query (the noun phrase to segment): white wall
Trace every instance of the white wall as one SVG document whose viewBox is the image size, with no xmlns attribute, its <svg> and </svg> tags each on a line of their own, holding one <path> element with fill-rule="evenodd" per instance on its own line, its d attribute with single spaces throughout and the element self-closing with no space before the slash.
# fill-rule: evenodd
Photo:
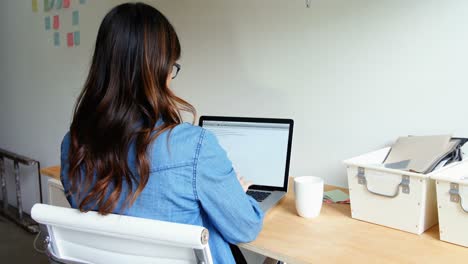
<svg viewBox="0 0 468 264">
<path fill-rule="evenodd" d="M 62 35 L 61 47 L 57 48 L 53 46 L 53 32 L 44 30 L 44 13 L 41 5 L 38 13 L 32 13 L 31 0 L 4 0 L 0 9 L 1 24 L 0 29 L 1 40 L 0 83 L 0 147 L 39 160 L 43 168 L 59 164 L 60 143 L 69 126 L 74 101 L 80 90 L 85 77 L 98 27 L 105 13 L 115 4 L 124 1 L 88 1 L 88 5 L 78 6 L 78 0 L 71 0 L 73 9 L 57 11 L 51 11 L 48 15 L 59 14 L 64 27 L 61 34 L 70 29 L 72 10 L 80 9 L 81 15 L 80 23 L 81 41 L 80 46 L 73 48 L 66 48 L 66 41 Z M 31 168 L 21 167 L 22 175 L 22 182 L 25 210 L 29 212 L 33 204 L 39 201 L 39 196 L 37 178 L 37 172 Z M 16 200 L 12 167 L 7 163 L 8 182 L 8 194 L 10 203 L 16 206 Z M 43 179 L 43 185 L 47 183 Z"/>
<path fill-rule="evenodd" d="M 328 183 L 346 185 L 345 171 L 341 161 L 392 142 L 397 136 L 413 134 L 453 133 L 460 136 L 468 136 L 468 124 L 462 120 L 468 113 L 466 104 L 468 95 L 466 73 L 468 66 L 468 1 L 388 0 L 373 1 L 365 0 L 313 0 L 310 9 L 305 8 L 303 0 L 265 0 L 223 1 L 215 0 L 187 1 L 164 1 L 163 10 L 172 21 L 181 37 L 183 48 L 182 71 L 175 84 L 175 90 L 190 99 L 202 114 L 293 117 L 297 123 L 294 135 L 291 175 L 311 174 L 325 177 Z"/>
<path fill-rule="evenodd" d="M 468 67 L 468 2 L 461 0 L 438 1 L 434 0 L 313 0 L 311 8 L 306 10 L 304 0 L 154 0 L 155 5 L 172 21 L 181 38 L 183 51 L 182 71 L 174 83 L 174 90 L 196 106 L 200 114 L 278 117 L 294 118 L 296 123 L 294 136 L 291 175 L 311 174 L 324 177 L 328 183 L 346 186 L 345 172 L 341 160 L 384 146 L 400 135 L 417 134 L 452 133 L 461 136 L 468 136 L 468 124 L 464 120 L 468 112 L 465 102 L 468 95 L 465 71 Z M 77 48 L 53 48 L 51 34 L 43 30 L 43 13 L 31 13 L 30 1 L 5 1 L 0 11 L 1 56 L 0 67 L 0 147 L 40 160 L 44 167 L 59 163 L 59 144 L 69 125 L 72 108 L 85 76 L 98 25 L 109 8 L 123 1 L 90 1 L 81 8 L 81 45 Z M 26 171 L 24 182 L 27 210 L 37 198 L 34 171 Z M 13 204 L 13 188 L 9 193 Z"/>
</svg>

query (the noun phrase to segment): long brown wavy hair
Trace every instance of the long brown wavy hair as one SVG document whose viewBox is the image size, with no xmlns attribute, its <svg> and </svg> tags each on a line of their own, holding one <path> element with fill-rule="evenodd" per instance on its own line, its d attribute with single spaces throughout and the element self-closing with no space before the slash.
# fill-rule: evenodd
<svg viewBox="0 0 468 264">
<path fill-rule="evenodd" d="M 182 122 L 181 111 L 191 112 L 195 118 L 195 108 L 174 94 L 166 84 L 175 63 L 180 58 L 181 48 L 177 34 L 167 18 L 156 9 L 143 3 L 126 3 L 113 8 L 104 18 L 99 29 L 89 73 L 83 89 L 77 100 L 70 129 L 71 143 L 69 154 L 69 169 L 68 173 L 71 184 L 69 195 L 75 192 L 80 211 L 96 210 L 102 214 L 112 213 L 116 208 L 126 183 L 128 190 L 123 207 L 130 206 L 141 193 L 149 179 L 149 170 L 148 147 L 163 131 L 170 130 Z M 129 149 L 134 144 L 136 155 L 136 173 L 132 172 L 128 163 Z"/>
</svg>

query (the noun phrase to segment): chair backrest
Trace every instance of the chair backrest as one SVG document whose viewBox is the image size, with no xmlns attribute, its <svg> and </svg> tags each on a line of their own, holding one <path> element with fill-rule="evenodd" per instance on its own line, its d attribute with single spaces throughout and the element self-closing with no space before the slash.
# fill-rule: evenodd
<svg viewBox="0 0 468 264">
<path fill-rule="evenodd" d="M 208 230 L 200 226 L 195 226 L 113 214 L 102 216 L 95 212 L 83 213 L 76 209 L 66 208 L 42 204 L 35 204 L 32 209 L 31 215 L 34 220 L 47 226 L 49 234 L 49 255 L 56 261 L 67 263 L 106 263 L 125 264 L 130 263 L 134 264 L 143 263 L 172 263 L 177 264 L 200 263 L 213 264 L 208 243 Z"/>
<path fill-rule="evenodd" d="M 56 179 L 52 178 L 51 177 L 48 181 L 48 204 L 56 206 L 67 207 L 68 209 L 70 205 L 64 193 L 64 189 L 60 181 Z"/>
</svg>

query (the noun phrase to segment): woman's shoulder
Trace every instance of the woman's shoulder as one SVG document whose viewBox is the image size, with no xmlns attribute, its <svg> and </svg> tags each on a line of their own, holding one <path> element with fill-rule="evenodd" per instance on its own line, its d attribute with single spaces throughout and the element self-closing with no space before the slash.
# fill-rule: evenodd
<svg viewBox="0 0 468 264">
<path fill-rule="evenodd" d="M 203 129 L 202 127 L 186 122 L 184 122 L 174 127 L 174 130 L 179 133 L 193 134 L 193 136 L 199 136 Z"/>
<path fill-rule="evenodd" d="M 194 146 L 198 149 L 202 147 L 207 148 L 219 148 L 220 146 L 216 135 L 212 132 L 202 127 L 190 124 L 191 123 L 182 123 L 174 128 L 173 131 L 169 132 L 170 135 L 176 143 L 178 142 L 182 142 L 185 144 Z"/>
<path fill-rule="evenodd" d="M 212 132 L 202 127 L 190 124 L 191 123 L 182 123 L 174 128 L 170 133 L 170 137 L 173 137 L 174 143 L 181 142 L 187 145 L 192 145 L 198 149 L 203 146 L 204 147 L 210 147 L 208 148 L 216 147 L 220 147 L 219 143 L 215 134 Z"/>
<path fill-rule="evenodd" d="M 71 139 L 70 133 L 71 132 L 67 131 L 63 138 L 61 142 L 61 157 L 63 158 L 68 156 L 68 150 L 70 145 Z"/>
<path fill-rule="evenodd" d="M 167 131 L 159 135 L 152 145 L 151 152 L 153 159 L 158 159 L 159 162 L 164 161 L 171 163 L 188 161 L 192 162 L 201 143 L 205 130 L 198 126 L 193 125 L 189 123 L 182 123 Z"/>
<path fill-rule="evenodd" d="M 62 144 L 65 143 L 69 143 L 71 139 L 70 132 L 71 131 L 67 131 L 63 137 L 62 140 Z"/>
<path fill-rule="evenodd" d="M 186 122 L 180 124 L 176 126 L 170 130 L 166 131 L 160 135 L 160 139 L 169 140 L 171 143 L 176 144 L 182 143 L 185 144 L 190 144 L 197 143 L 204 132 L 204 128 Z"/>
</svg>

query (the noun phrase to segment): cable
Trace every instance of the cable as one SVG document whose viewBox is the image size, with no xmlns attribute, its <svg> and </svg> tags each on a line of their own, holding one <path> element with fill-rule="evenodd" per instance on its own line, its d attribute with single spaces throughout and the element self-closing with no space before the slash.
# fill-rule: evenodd
<svg viewBox="0 0 468 264">
<path fill-rule="evenodd" d="M 33 246 L 36 251 L 42 254 L 46 254 L 46 252 L 47 244 L 44 249 L 40 249 L 36 246 L 37 242 L 38 239 L 41 234 L 41 231 L 39 231 L 39 232 L 36 236 L 33 242 Z"/>
</svg>

